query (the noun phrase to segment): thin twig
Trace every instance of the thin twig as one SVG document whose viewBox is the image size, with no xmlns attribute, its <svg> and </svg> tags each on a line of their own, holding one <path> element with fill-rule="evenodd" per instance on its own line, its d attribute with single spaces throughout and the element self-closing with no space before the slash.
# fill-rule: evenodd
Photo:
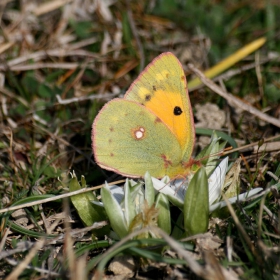
<svg viewBox="0 0 280 280">
<path fill-rule="evenodd" d="M 231 94 L 226 92 L 222 90 L 223 89 L 214 83 L 209 79 L 199 70 L 191 64 L 188 64 L 189 69 L 194 72 L 205 85 L 221 96 L 226 99 L 231 106 L 237 106 L 243 110 L 244 110 L 254 115 L 263 120 L 280 128 L 280 120 L 279 120 L 268 115 L 258 110 L 252 106 L 243 102 Z"/>
<path fill-rule="evenodd" d="M 68 49 L 52 49 L 39 51 L 28 54 L 21 56 L 15 58 L 6 62 L 9 67 L 11 67 L 28 61 L 31 60 L 35 62 L 45 59 L 47 57 L 53 57 L 80 56 L 84 56 L 92 58 L 100 58 L 100 55 L 86 50 L 81 49 L 77 49 L 77 47 L 83 47 L 89 44 L 95 43 L 97 39 L 93 38 L 90 38 L 86 40 L 88 41 L 81 41 L 77 43 L 71 45 L 66 48 Z M 0 64 L 1 69 L 2 68 L 7 64 Z"/>
<path fill-rule="evenodd" d="M 53 201 L 68 197 L 70 197 L 79 194 L 84 193 L 102 188 L 105 185 L 101 185 L 97 186 L 89 188 L 85 188 L 75 191 L 49 198 L 39 200 L 28 203 L 15 206 L 2 209 L 0 209 L 0 213 L 5 213 L 11 211 L 13 211 L 19 209 L 36 205 Z M 107 184 L 109 185 L 113 185 L 125 182 L 125 180 L 121 180 L 110 183 Z"/>
<path fill-rule="evenodd" d="M 62 275 L 60 274 L 46 269 L 35 267 L 30 265 L 26 265 L 26 267 L 24 268 L 36 271 L 40 273 L 42 273 L 46 274 L 50 276 L 58 277 Z M 7 258 L 6 259 L 6 260 L 9 264 L 14 266 L 18 265 L 21 261 L 17 261 L 13 259 Z M 9 278 L 4 278 L 7 279 Z M 13 278 L 16 279 L 18 278 Z"/>
<path fill-rule="evenodd" d="M 90 231 L 97 229 L 99 229 L 109 224 L 108 223 L 107 221 L 103 221 L 99 222 L 93 222 L 95 223 L 91 226 L 80 229 L 72 229 L 70 233 L 71 237 L 76 239 L 74 240 L 77 241 L 82 240 L 82 237 L 79 237 L 79 235 L 84 234 Z M 54 245 L 60 242 L 64 242 L 65 237 L 65 233 L 63 233 L 56 236 L 49 239 L 49 237 L 46 242 L 46 245 Z"/>
<path fill-rule="evenodd" d="M 259 141 L 258 141 L 256 142 L 255 142 L 239 147 L 235 149 L 230 150 L 223 153 L 223 155 L 231 154 L 232 153 L 238 151 L 249 151 L 254 150 L 254 147 L 259 146 Z M 280 135 L 275 135 L 277 136 L 273 136 L 265 139 L 263 139 L 262 143 L 263 141 L 262 145 L 264 145 L 264 144 L 276 139 L 280 138 Z M 250 149 L 251 148 L 253 149 Z"/>
<path fill-rule="evenodd" d="M 29 241 L 23 241 L 19 243 L 18 243 L 16 249 L 6 250 L 0 253 L 0 260 L 4 258 L 6 258 L 10 256 L 15 254 L 24 252 L 28 250 L 34 246 L 34 243 Z"/>
<path fill-rule="evenodd" d="M 80 64 L 78 63 L 34 63 L 36 64 L 20 65 L 11 66 L 9 71 L 24 71 L 40 69 L 48 68 L 53 69 L 74 69 L 80 66 Z M 6 67 L 2 65 L 0 67 L 0 71 L 5 71 L 6 69 Z"/>
<path fill-rule="evenodd" d="M 241 66 L 237 69 L 233 69 L 229 70 L 222 74 L 216 77 L 212 78 L 213 83 L 214 82 L 222 80 L 227 80 L 237 75 L 244 73 L 244 72 L 257 67 L 256 62 L 254 62 Z M 261 65 L 273 60 L 274 61 L 279 61 L 279 55 L 270 55 L 270 56 L 266 58 L 259 61 L 259 65 Z M 201 84 L 199 85 L 198 85 L 187 90 L 190 92 L 201 88 L 206 85 Z"/>
</svg>

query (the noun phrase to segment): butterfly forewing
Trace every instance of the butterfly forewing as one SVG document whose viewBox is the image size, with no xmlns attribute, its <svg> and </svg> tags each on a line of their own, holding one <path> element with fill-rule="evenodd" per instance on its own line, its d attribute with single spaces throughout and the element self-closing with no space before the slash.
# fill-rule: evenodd
<svg viewBox="0 0 280 280">
<path fill-rule="evenodd" d="M 182 158 L 185 162 L 190 159 L 193 148 L 195 137 L 193 117 L 187 89 L 187 85 L 185 75 L 181 64 L 177 58 L 171 53 L 163 53 L 152 61 L 139 76 L 129 88 L 124 98 L 128 100 L 136 101 L 149 109 L 165 123 L 175 135 L 181 145 L 183 153 Z"/>
</svg>

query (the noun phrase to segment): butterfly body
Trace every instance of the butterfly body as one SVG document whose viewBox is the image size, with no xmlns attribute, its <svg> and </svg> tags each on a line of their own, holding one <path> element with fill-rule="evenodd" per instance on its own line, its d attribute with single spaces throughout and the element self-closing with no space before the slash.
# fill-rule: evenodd
<svg viewBox="0 0 280 280">
<path fill-rule="evenodd" d="M 152 176 L 160 178 L 167 175 L 171 178 L 181 175 L 188 175 L 193 161 L 191 157 L 195 136 L 192 112 L 187 90 L 186 79 L 181 65 L 177 58 L 171 53 L 163 53 L 152 61 L 129 88 L 123 99 L 116 98 L 107 103 L 99 113 L 93 124 L 92 137 L 93 149 L 96 162 L 103 168 L 131 177 L 143 177 L 147 170 Z"/>
</svg>

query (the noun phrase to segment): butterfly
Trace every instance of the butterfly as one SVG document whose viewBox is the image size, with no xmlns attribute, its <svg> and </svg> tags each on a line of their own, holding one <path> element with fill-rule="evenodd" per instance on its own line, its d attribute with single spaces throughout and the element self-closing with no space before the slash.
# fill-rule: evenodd
<svg viewBox="0 0 280 280">
<path fill-rule="evenodd" d="M 195 140 L 195 133 L 193 115 L 188 93 L 186 78 L 181 64 L 174 54 L 166 51 L 154 59 L 140 74 L 127 91 L 123 98 L 116 98 L 105 104 L 96 117 L 92 126 L 92 146 L 96 163 L 101 167 L 132 178 L 143 177 L 147 170 L 154 177 L 161 178 L 167 175 L 172 179 L 178 176 L 184 176 L 190 173 L 194 161 L 191 157 Z"/>
</svg>

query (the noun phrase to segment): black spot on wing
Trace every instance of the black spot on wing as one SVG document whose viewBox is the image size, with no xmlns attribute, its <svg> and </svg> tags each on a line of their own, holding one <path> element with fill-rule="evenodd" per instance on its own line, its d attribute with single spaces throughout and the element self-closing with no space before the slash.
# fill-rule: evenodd
<svg viewBox="0 0 280 280">
<path fill-rule="evenodd" d="M 145 96 L 145 100 L 146 102 L 151 100 L 151 96 L 152 95 L 148 94 L 146 95 Z"/>
<path fill-rule="evenodd" d="M 175 106 L 173 112 L 174 115 L 177 116 L 181 115 L 183 113 L 182 109 L 178 106 Z"/>
</svg>

